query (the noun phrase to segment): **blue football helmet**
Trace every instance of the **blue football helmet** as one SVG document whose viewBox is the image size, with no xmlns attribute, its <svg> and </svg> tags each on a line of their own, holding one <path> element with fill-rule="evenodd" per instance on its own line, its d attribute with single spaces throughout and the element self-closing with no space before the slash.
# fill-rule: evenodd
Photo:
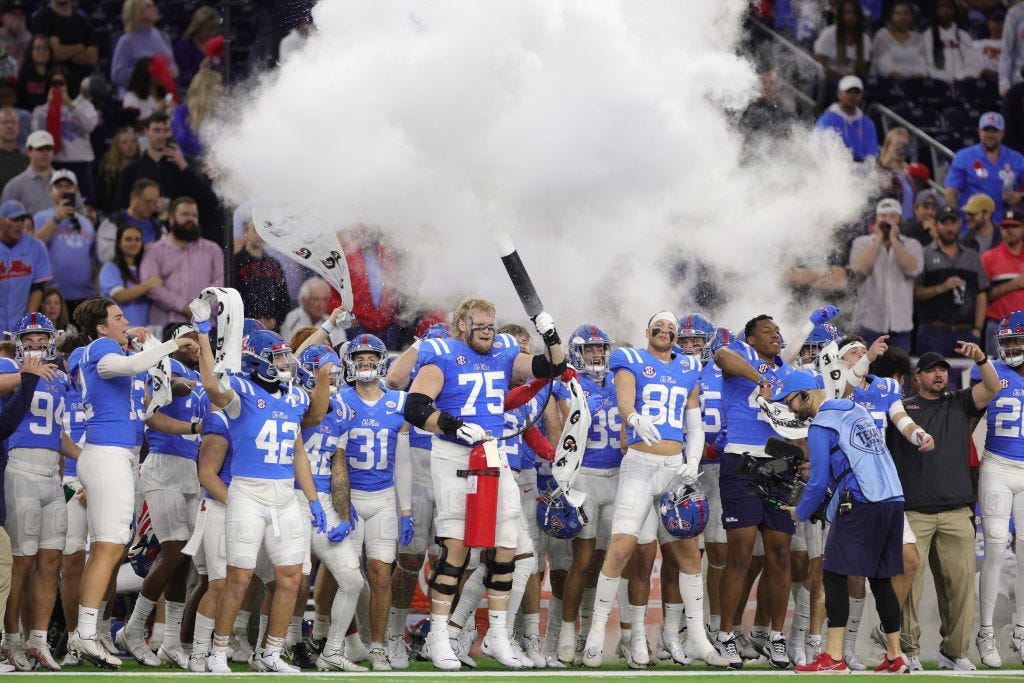
<svg viewBox="0 0 1024 683">
<path fill-rule="evenodd" d="M 1024 364 L 1024 311 L 1015 311 L 1006 315 L 1001 321 L 995 337 L 999 358 L 1010 367 L 1016 368 Z"/>
<path fill-rule="evenodd" d="M 448 338 L 450 335 L 450 329 L 448 323 L 440 322 L 432 325 L 425 331 L 421 337 L 421 339 L 439 339 Z"/>
<path fill-rule="evenodd" d="M 324 363 L 333 362 L 334 366 L 331 371 L 331 379 L 330 394 L 338 393 L 342 383 L 343 367 L 337 354 L 331 349 L 324 345 L 318 344 L 313 344 L 302 350 L 297 358 L 298 364 L 298 379 L 301 386 L 311 392 L 315 389 L 315 384 L 317 371 Z"/>
<path fill-rule="evenodd" d="M 10 334 L 15 344 L 15 360 L 21 362 L 27 357 L 34 356 L 40 360 L 51 361 L 55 360 L 57 356 L 56 340 L 57 332 L 53 322 L 42 313 L 34 312 L 25 315 L 17 322 Z M 22 338 L 22 335 L 43 333 L 48 335 L 48 340 L 44 342 L 33 342 L 26 345 Z"/>
<path fill-rule="evenodd" d="M 736 335 L 723 326 L 716 328 L 713 336 L 707 347 L 709 352 L 709 356 L 713 358 L 715 353 L 721 348 L 725 348 L 732 344 L 737 339 Z"/>
<path fill-rule="evenodd" d="M 253 332 L 260 330 L 266 330 L 267 328 L 259 320 L 251 318 L 245 318 L 243 322 L 243 337 L 247 336 Z"/>
<path fill-rule="evenodd" d="M 571 335 L 569 341 L 569 358 L 572 365 L 579 371 L 598 382 L 602 381 L 608 371 L 613 342 L 611 338 L 605 332 L 595 325 L 584 324 L 576 328 Z M 597 358 L 592 358 L 588 361 L 585 353 L 586 347 L 601 347 L 601 355 Z"/>
<path fill-rule="evenodd" d="M 573 506 L 566 498 L 563 492 L 557 486 L 550 488 L 538 500 L 536 508 L 537 522 L 541 529 L 550 536 L 560 539 L 570 539 L 576 536 L 589 521 L 582 507 Z"/>
<path fill-rule="evenodd" d="M 681 316 L 676 342 L 683 354 L 691 356 L 699 356 L 703 363 L 710 359 L 710 353 L 707 347 L 714 335 L 716 329 L 707 318 L 700 314 L 692 313 Z"/>
<path fill-rule="evenodd" d="M 709 516 L 709 505 L 703 492 L 693 479 L 685 480 L 677 476 L 669 484 L 668 488 L 662 495 L 659 502 L 659 512 L 663 526 L 673 537 L 681 539 L 693 538 L 703 531 Z"/>
<path fill-rule="evenodd" d="M 258 330 L 242 338 L 242 371 L 268 382 L 289 383 L 297 376 L 297 362 L 290 347 L 277 333 L 267 330 Z"/>
<path fill-rule="evenodd" d="M 129 562 L 137 575 L 142 578 L 146 577 L 160 551 L 160 543 L 151 525 L 137 536 L 128 553 Z"/>
<path fill-rule="evenodd" d="M 388 354 L 386 346 L 378 337 L 368 334 L 362 334 L 349 341 L 343 355 L 346 371 L 346 380 L 350 382 L 367 382 L 379 380 L 383 375 L 384 361 Z M 366 352 L 376 353 L 377 361 L 360 360 L 357 366 L 354 355 Z"/>
<path fill-rule="evenodd" d="M 841 345 L 844 337 L 840 331 L 833 325 L 829 323 L 825 323 L 815 326 L 802 345 L 800 353 L 800 360 L 802 365 L 807 366 L 812 365 L 823 348 L 833 341 Z"/>
</svg>

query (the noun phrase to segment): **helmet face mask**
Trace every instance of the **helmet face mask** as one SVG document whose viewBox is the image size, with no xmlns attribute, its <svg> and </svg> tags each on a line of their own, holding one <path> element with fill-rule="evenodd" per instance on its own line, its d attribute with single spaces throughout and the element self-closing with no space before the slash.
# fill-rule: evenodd
<svg viewBox="0 0 1024 683">
<path fill-rule="evenodd" d="M 1017 368 L 1024 364 L 1024 311 L 1013 311 L 1003 318 L 995 335 L 996 344 L 999 358 L 1009 367 Z"/>
<path fill-rule="evenodd" d="M 598 382 L 602 381 L 608 372 L 613 340 L 599 328 L 593 325 L 580 325 L 571 335 L 569 343 L 569 355 L 572 365 L 579 371 Z"/>
<path fill-rule="evenodd" d="M 317 373 L 323 364 L 330 362 L 334 364 L 330 372 L 330 381 L 329 392 L 336 395 L 344 383 L 343 373 L 344 369 L 338 357 L 331 349 L 324 345 L 314 344 L 303 349 L 298 358 L 299 363 L 297 377 L 298 382 L 307 392 L 311 392 L 315 389 Z"/>
<path fill-rule="evenodd" d="M 242 370 L 266 382 L 290 384 L 297 375 L 298 364 L 290 348 L 277 333 L 266 330 L 258 330 L 243 338 Z"/>
<path fill-rule="evenodd" d="M 676 344 L 684 355 L 699 358 L 703 364 L 711 359 L 710 343 L 715 336 L 716 328 L 705 316 L 695 313 L 681 315 L 677 336 Z"/>
<path fill-rule="evenodd" d="M 573 506 L 559 487 L 547 490 L 538 501 L 536 509 L 537 522 L 543 531 L 554 538 L 563 539 L 569 539 L 575 537 L 589 521 L 582 507 Z"/>
<path fill-rule="evenodd" d="M 22 317 L 15 326 L 11 333 L 15 346 L 15 360 L 21 362 L 31 357 L 46 361 L 54 361 L 57 356 L 56 339 L 57 335 L 55 326 L 48 317 L 40 313 L 29 313 Z M 40 338 L 45 335 L 45 339 Z"/>
<path fill-rule="evenodd" d="M 363 334 L 358 336 L 350 342 L 344 354 L 345 373 L 345 379 L 350 382 L 366 383 L 379 382 L 384 372 L 385 366 L 384 361 L 387 356 L 387 349 L 383 342 L 374 335 Z"/>
<path fill-rule="evenodd" d="M 673 537 L 683 539 L 696 537 L 704 530 L 709 516 L 709 507 L 704 493 L 699 484 L 691 479 L 687 480 L 678 477 L 673 479 L 660 499 L 658 509 L 664 527 Z"/>
<path fill-rule="evenodd" d="M 834 341 L 841 346 L 845 336 L 833 325 L 828 322 L 814 327 L 802 346 L 800 352 L 800 362 L 802 366 L 809 367 L 814 365 L 823 348 Z"/>
</svg>

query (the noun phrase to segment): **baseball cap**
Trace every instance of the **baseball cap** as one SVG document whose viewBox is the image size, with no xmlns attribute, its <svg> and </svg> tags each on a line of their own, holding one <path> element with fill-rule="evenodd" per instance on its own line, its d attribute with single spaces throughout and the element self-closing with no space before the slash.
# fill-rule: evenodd
<svg viewBox="0 0 1024 683">
<path fill-rule="evenodd" d="M 96 98 L 105 97 L 109 95 L 110 91 L 110 86 L 102 76 L 97 73 L 84 79 L 81 83 L 80 90 L 88 96 Z"/>
<path fill-rule="evenodd" d="M 908 175 L 928 182 L 932 178 L 929 170 L 922 162 L 911 162 L 906 165 L 905 169 Z"/>
<path fill-rule="evenodd" d="M 8 218 L 15 219 L 27 216 L 31 216 L 31 214 L 22 203 L 16 200 L 9 200 L 0 205 L 0 216 Z"/>
<path fill-rule="evenodd" d="M 884 212 L 892 212 L 901 213 L 902 211 L 900 203 L 896 200 L 891 198 L 886 198 L 879 201 L 876 207 L 876 214 L 880 214 Z"/>
<path fill-rule="evenodd" d="M 58 181 L 65 180 L 69 181 L 77 187 L 77 177 L 74 172 L 68 169 L 56 169 L 52 172 L 49 184 L 50 188 L 58 182 Z"/>
<path fill-rule="evenodd" d="M 918 193 L 915 198 L 915 206 L 920 206 L 930 201 L 935 203 L 940 206 L 944 205 L 943 199 L 938 192 L 932 189 L 926 189 Z"/>
<path fill-rule="evenodd" d="M 940 208 L 936 215 L 936 220 L 941 223 L 945 220 L 960 220 L 960 212 L 954 207 L 946 205 Z"/>
<path fill-rule="evenodd" d="M 1001 114 L 991 111 L 982 114 L 979 119 L 978 128 L 981 129 L 992 127 L 1000 131 L 1004 130 L 1004 120 Z"/>
<path fill-rule="evenodd" d="M 786 376 L 783 381 L 782 386 L 778 393 L 772 397 L 772 401 L 781 401 L 791 394 L 797 392 L 815 390 L 819 388 L 816 380 L 814 376 L 810 371 L 802 370 L 795 370 Z"/>
<path fill-rule="evenodd" d="M 996 207 L 992 198 L 985 194 L 980 193 L 972 195 L 962 209 L 966 213 L 976 213 L 983 211 L 993 212 Z"/>
<path fill-rule="evenodd" d="M 47 146 L 54 147 L 54 140 L 52 136 L 48 131 L 42 130 L 36 130 L 29 134 L 26 141 L 26 149 L 36 149 Z"/>
<path fill-rule="evenodd" d="M 849 90 L 856 89 L 863 91 L 863 83 L 859 77 L 850 75 L 844 77 L 839 81 L 838 90 L 844 92 Z"/>
<path fill-rule="evenodd" d="M 930 351 L 922 355 L 918 361 L 915 371 L 919 372 L 928 370 L 937 365 L 943 365 L 947 370 L 951 367 L 948 361 L 940 354 L 936 352 Z"/>
<path fill-rule="evenodd" d="M 1024 225 L 1024 215 L 1021 211 L 1013 209 L 1009 209 L 1005 211 L 999 224 L 1004 225 L 1009 224 Z"/>
</svg>

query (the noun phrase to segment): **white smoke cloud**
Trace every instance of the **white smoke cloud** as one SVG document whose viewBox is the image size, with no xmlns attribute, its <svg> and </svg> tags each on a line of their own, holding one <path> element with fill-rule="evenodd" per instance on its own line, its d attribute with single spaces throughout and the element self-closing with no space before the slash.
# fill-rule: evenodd
<svg viewBox="0 0 1024 683">
<path fill-rule="evenodd" d="M 545 303 L 565 333 L 583 321 L 606 326 L 618 339 L 640 341 L 647 317 L 663 307 L 685 312 L 693 298 L 667 274 L 674 258 L 695 255 L 730 272 L 721 284 L 732 300 L 719 322 L 735 328 L 753 313 L 780 311 L 787 296 L 779 281 L 786 256 L 823 253 L 831 227 L 853 217 L 862 205 L 865 187 L 854 175 L 849 155 L 835 139 L 811 142 L 805 130 L 752 160 L 726 115 L 756 97 L 757 80 L 752 65 L 735 55 L 747 0 L 485 0 L 465 1 L 328 0 L 313 11 L 318 30 L 301 51 L 230 102 L 234 115 L 212 135 L 211 160 L 222 174 L 219 190 L 231 201 L 298 207 L 339 228 L 364 223 L 381 227 L 413 258 L 403 285 L 408 294 L 450 310 L 466 294 L 494 299 L 504 320 L 524 317 L 488 234 L 493 230 L 511 233 Z"/>
</svg>

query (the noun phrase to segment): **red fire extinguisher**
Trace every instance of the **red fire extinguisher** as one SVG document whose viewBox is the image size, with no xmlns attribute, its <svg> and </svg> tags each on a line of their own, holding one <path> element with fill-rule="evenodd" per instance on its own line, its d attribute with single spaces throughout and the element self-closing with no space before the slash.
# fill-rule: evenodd
<svg viewBox="0 0 1024 683">
<path fill-rule="evenodd" d="M 463 542 L 466 547 L 485 548 L 493 548 L 495 544 L 496 523 L 500 468 L 488 466 L 487 457 L 483 444 L 479 444 L 471 448 L 467 470 L 459 470 L 457 475 L 466 477 L 468 483 L 466 499 L 465 529 Z"/>
</svg>

